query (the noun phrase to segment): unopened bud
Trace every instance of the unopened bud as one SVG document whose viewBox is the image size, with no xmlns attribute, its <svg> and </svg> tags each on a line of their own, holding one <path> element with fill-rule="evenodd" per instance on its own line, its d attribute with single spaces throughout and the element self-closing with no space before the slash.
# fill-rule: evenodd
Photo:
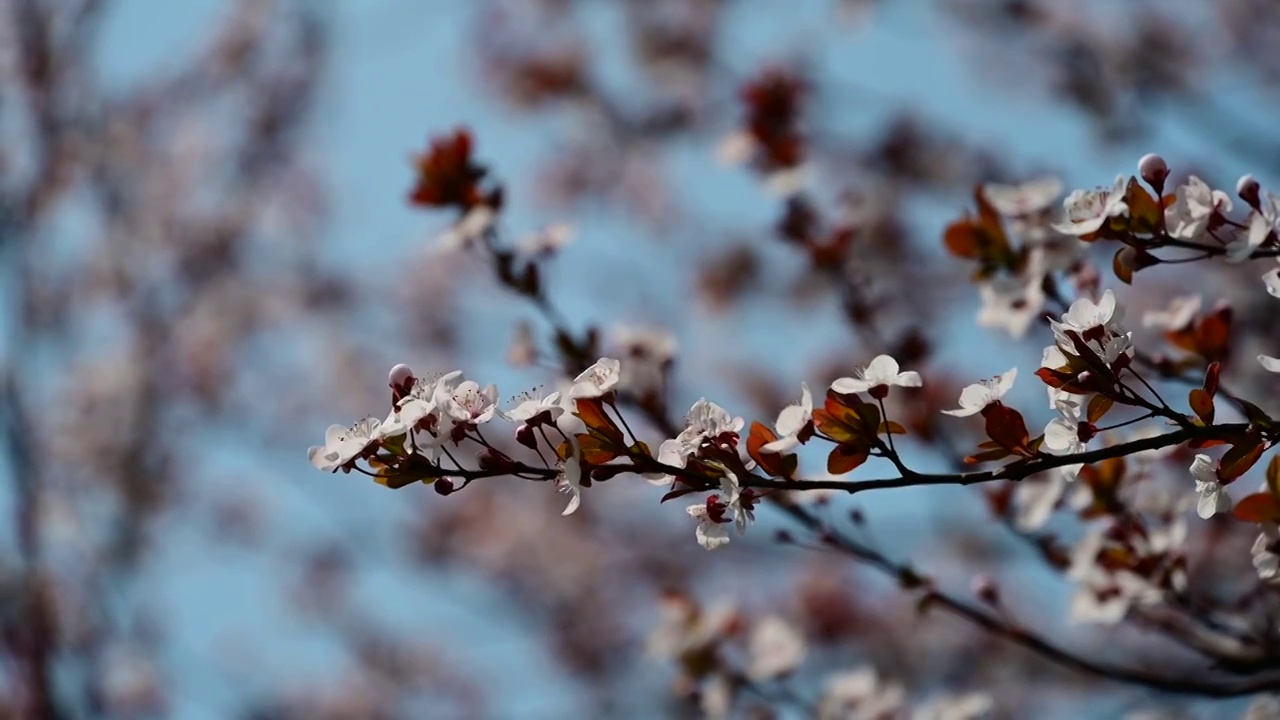
<svg viewBox="0 0 1280 720">
<path fill-rule="evenodd" d="M 973 578 L 972 583 L 972 589 L 975 594 L 983 603 L 994 607 L 1000 605 L 1000 599 L 999 588 L 993 579 L 985 575 L 978 575 Z"/>
<path fill-rule="evenodd" d="M 455 487 L 451 479 L 442 477 L 437 479 L 432 485 L 437 494 L 445 497 L 455 491 Z"/>
<path fill-rule="evenodd" d="M 408 393 L 415 379 L 412 369 L 407 365 L 402 363 L 394 366 L 389 373 L 389 385 L 392 389 L 393 393 L 393 399 L 398 400 Z"/>
<path fill-rule="evenodd" d="M 538 439 L 533 428 L 526 424 L 522 424 L 517 428 L 516 435 L 516 439 L 518 443 L 530 449 L 538 449 Z"/>
<path fill-rule="evenodd" d="M 1169 175 L 1169 168 L 1163 157 L 1154 153 L 1148 153 L 1141 158 L 1138 164 L 1140 176 L 1158 193 L 1162 193 L 1165 181 Z"/>
<path fill-rule="evenodd" d="M 1236 191 L 1239 197 L 1245 201 L 1248 205 L 1256 210 L 1260 208 L 1260 183 L 1250 174 L 1245 174 L 1237 180 Z"/>
</svg>

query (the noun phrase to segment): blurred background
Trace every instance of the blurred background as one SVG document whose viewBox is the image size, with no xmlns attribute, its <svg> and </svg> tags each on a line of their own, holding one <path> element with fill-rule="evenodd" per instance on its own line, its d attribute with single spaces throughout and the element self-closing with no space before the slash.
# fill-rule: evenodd
<svg viewBox="0 0 1280 720">
<path fill-rule="evenodd" d="M 433 137 L 469 127 L 478 159 L 505 188 L 499 232 L 514 243 L 566 222 L 573 238 L 541 267 L 557 323 L 578 334 L 594 330 L 604 355 L 675 348 L 661 406 L 677 421 L 699 396 L 769 424 L 784 404 L 886 351 L 926 376 L 926 390 L 892 412 L 907 420 L 951 406 L 961 385 L 1019 364 L 1025 371 L 1014 401 L 1039 423 L 1051 417 L 1031 373 L 1046 339 L 1033 333 L 1022 343 L 973 323 L 979 302 L 966 268 L 942 251 L 941 230 L 970 207 L 974 184 L 1059 174 L 1068 188 L 1108 185 L 1149 150 L 1223 188 L 1250 171 L 1268 188 L 1279 176 L 1280 13 L 1265 0 L 1076 1 L 875 0 L 271 0 L 0 0 L 0 216 L 4 554 L 0 561 L 0 706 L 7 717 L 214 718 L 697 717 L 698 705 L 673 689 L 675 667 L 644 652 L 665 591 L 783 615 L 803 628 L 813 648 L 794 687 L 812 695 L 828 670 L 872 663 L 922 693 L 996 688 L 1000 717 L 1077 717 L 1086 691 L 1094 718 L 1173 703 L 1188 717 L 1236 716 L 1242 701 L 1184 701 L 1068 673 L 947 619 L 920 615 L 896 588 L 833 554 L 773 541 L 784 520 L 763 509 L 753 532 L 713 555 L 696 546 L 682 503 L 657 504 L 662 491 L 628 477 L 589 489 L 579 513 L 562 519 L 563 498 L 545 484 L 493 480 L 446 499 L 419 485 L 393 492 L 354 475 L 315 473 L 304 457 L 329 424 L 387 412 L 386 370 L 403 361 L 422 375 L 459 368 L 507 398 L 563 377 L 546 314 L 498 284 L 484 257 L 440 240 L 455 218 L 411 205 L 415 158 Z M 1070 586 L 989 521 L 982 494 L 966 487 L 869 493 L 822 509 L 837 518 L 857 506 L 881 545 L 965 589 L 978 571 L 1000 579 L 1008 603 L 1082 653 L 1133 651 L 1175 662 L 1139 637 L 1065 624 Z M 741 131 L 762 94 L 792 103 L 804 138 L 803 177 L 740 161 Z M 1148 310 L 1187 286 L 1249 306 L 1241 270 L 1196 268 L 1196 277 L 1162 268 L 1125 301 Z M 907 455 L 918 470 L 947 469 L 949 459 L 922 443 Z M 778 183 L 803 183 L 804 196 L 779 194 Z"/>
</svg>

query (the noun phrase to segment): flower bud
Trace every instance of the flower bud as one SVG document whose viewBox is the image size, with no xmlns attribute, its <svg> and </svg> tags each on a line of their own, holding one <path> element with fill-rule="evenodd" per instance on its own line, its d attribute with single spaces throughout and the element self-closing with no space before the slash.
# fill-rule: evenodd
<svg viewBox="0 0 1280 720">
<path fill-rule="evenodd" d="M 1239 197 L 1245 201 L 1251 208 L 1258 209 L 1260 206 L 1260 183 L 1250 174 L 1244 174 L 1237 182 L 1236 190 Z"/>
<path fill-rule="evenodd" d="M 402 363 L 394 366 L 389 373 L 389 385 L 392 389 L 393 399 L 397 401 L 406 395 L 409 391 L 415 379 L 412 369 L 407 365 Z"/>
<path fill-rule="evenodd" d="M 984 603 L 990 606 L 995 607 L 1000 605 L 1000 595 L 998 586 L 994 580 L 990 577 L 985 575 L 978 575 L 973 578 L 971 587 L 975 595 Z"/>
<path fill-rule="evenodd" d="M 1163 157 L 1154 153 L 1148 153 L 1141 158 L 1138 165 L 1140 176 L 1158 193 L 1162 193 L 1165 181 L 1169 175 L 1169 168 Z"/>
<path fill-rule="evenodd" d="M 538 447 L 538 439 L 533 428 L 526 424 L 522 424 L 517 428 L 516 435 L 516 439 L 518 443 L 530 449 L 536 450 Z"/>
<path fill-rule="evenodd" d="M 442 496 L 446 496 L 452 493 L 455 489 L 453 482 L 450 478 L 443 477 L 437 479 L 432 485 L 435 491 Z"/>
</svg>

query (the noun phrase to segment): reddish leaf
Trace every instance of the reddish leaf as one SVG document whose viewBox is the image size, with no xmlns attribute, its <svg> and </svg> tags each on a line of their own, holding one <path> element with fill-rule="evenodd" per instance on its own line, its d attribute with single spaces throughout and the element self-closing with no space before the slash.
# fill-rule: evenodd
<svg viewBox="0 0 1280 720">
<path fill-rule="evenodd" d="M 1133 252 L 1133 248 L 1126 246 L 1119 249 L 1114 255 L 1112 264 L 1113 272 L 1118 279 L 1127 285 L 1131 285 L 1134 272 Z"/>
<path fill-rule="evenodd" d="M 951 223 L 944 232 L 944 244 L 951 254 L 964 259 L 976 260 L 982 257 L 981 249 L 983 245 L 982 230 L 971 221 L 967 219 Z"/>
<path fill-rule="evenodd" d="M 1132 232 L 1145 233 L 1152 233 L 1159 229 L 1162 223 L 1164 212 L 1161 204 L 1154 198 L 1137 182 L 1136 178 L 1131 177 L 1126 192 L 1126 202 L 1129 207 L 1129 228 Z"/>
<path fill-rule="evenodd" d="M 865 462 L 869 456 L 868 448 L 849 445 L 840 445 L 832 450 L 828 458 L 827 466 L 828 472 L 834 475 L 838 475 L 850 472 Z"/>
<path fill-rule="evenodd" d="M 589 429 L 599 433 L 606 440 L 621 445 L 624 441 L 623 432 L 605 411 L 603 402 L 598 398 L 578 398 L 576 402 L 576 414 Z"/>
<path fill-rule="evenodd" d="M 1269 491 L 1273 497 L 1280 501 L 1280 455 L 1275 455 L 1269 463 L 1266 472 L 1266 483 Z"/>
<path fill-rule="evenodd" d="M 986 431 L 988 436 L 1002 447 L 1013 452 L 1027 455 L 1031 454 L 1027 446 L 1029 435 L 1023 417 L 1014 409 L 999 403 L 995 403 L 986 407 L 982 412 L 986 420 Z"/>
<path fill-rule="evenodd" d="M 1265 492 L 1252 494 L 1240 500 L 1232 510 L 1232 514 L 1236 519 L 1247 522 L 1257 523 L 1272 522 L 1280 522 L 1280 501 L 1270 494 Z"/>
<path fill-rule="evenodd" d="M 618 453 L 609 442 L 591 434 L 578 434 L 579 446 L 583 462 L 590 465 L 602 465 L 618 457 Z"/>
<path fill-rule="evenodd" d="M 1102 395 L 1095 395 L 1088 404 L 1086 414 L 1088 423 L 1096 423 L 1100 421 L 1112 407 L 1114 402 L 1110 397 Z"/>
<path fill-rule="evenodd" d="M 852 427 L 823 409 L 814 410 L 813 416 L 815 427 L 825 435 L 838 442 L 850 442 L 861 438 L 861 428 Z"/>
<path fill-rule="evenodd" d="M 753 421 L 747 443 L 748 455 L 759 464 L 761 468 L 771 476 L 786 476 L 786 465 L 783 454 L 762 452 L 761 447 L 776 440 L 777 436 L 772 430 L 757 421 Z"/>
<path fill-rule="evenodd" d="M 1260 458 L 1265 448 L 1263 441 L 1256 437 L 1249 437 L 1232 446 L 1221 458 L 1217 472 L 1218 479 L 1224 485 L 1229 484 L 1249 470 Z"/>
<path fill-rule="evenodd" d="M 1230 342 L 1231 311 L 1229 307 L 1224 307 L 1202 319 L 1196 328 L 1195 351 L 1203 357 L 1211 361 L 1221 360 L 1226 354 Z"/>
<path fill-rule="evenodd" d="M 1209 364 L 1206 370 L 1205 380 L 1203 385 L 1204 389 L 1211 397 L 1216 395 L 1219 386 L 1220 362 L 1214 361 Z"/>
<path fill-rule="evenodd" d="M 1189 393 L 1189 402 L 1190 406 L 1195 413 L 1204 423 L 1209 424 L 1213 422 L 1215 412 L 1215 408 L 1212 396 L 1209 392 L 1199 388 L 1194 388 Z"/>
<path fill-rule="evenodd" d="M 884 434 L 897 434 L 902 435 L 907 434 L 906 428 L 894 421 L 885 421 L 880 426 L 879 433 Z"/>
</svg>

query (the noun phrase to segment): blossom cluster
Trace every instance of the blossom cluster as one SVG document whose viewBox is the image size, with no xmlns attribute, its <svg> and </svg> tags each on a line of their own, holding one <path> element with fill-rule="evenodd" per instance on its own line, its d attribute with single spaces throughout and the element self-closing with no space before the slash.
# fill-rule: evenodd
<svg viewBox="0 0 1280 720">
<path fill-rule="evenodd" d="M 676 663 L 682 673 L 676 685 L 685 693 L 696 695 L 706 718 L 730 717 L 736 695 L 749 686 L 758 696 L 786 683 L 804 663 L 809 652 L 808 642 L 798 626 L 775 613 L 753 619 L 728 600 L 702 606 L 683 594 L 671 593 L 660 599 L 661 621 L 649 636 L 646 649 L 651 656 Z M 819 720 L 846 720 L 850 718 L 908 717 L 912 720 L 977 720 L 988 717 L 995 703 L 989 694 L 982 692 L 937 695 L 911 707 L 903 684 L 884 677 L 872 666 L 864 665 L 831 673 L 825 680 L 814 713 Z"/>
<path fill-rule="evenodd" d="M 681 426 L 665 418 L 666 371 L 675 360 L 675 345 L 645 340 L 646 352 L 598 358 L 594 337 L 580 342 L 557 327 L 562 368 L 583 369 L 548 395 L 536 390 L 504 406 L 495 387 L 464 378 L 461 371 L 424 379 L 402 364 L 390 371 L 390 414 L 330 428 L 323 445 L 310 449 L 311 464 L 322 471 L 359 471 L 394 489 L 424 481 L 446 496 L 482 478 L 511 477 L 553 484 L 570 498 L 562 514 L 579 511 L 587 489 L 620 476 L 636 476 L 665 490 L 661 502 L 698 495 L 685 509 L 698 545 L 715 551 L 748 532 L 763 506 L 800 521 L 818 540 L 882 569 L 926 605 L 936 601 L 988 628 L 1004 622 L 936 589 L 933 580 L 856 540 L 842 539 L 827 522 L 797 507 L 804 492 L 819 496 L 916 485 L 993 483 L 987 495 L 994 515 L 1037 546 L 1048 563 L 1076 586 L 1070 619 L 1082 623 L 1159 622 L 1164 609 L 1193 614 L 1187 538 L 1195 531 L 1188 514 L 1220 524 L 1224 516 L 1258 534 L 1248 555 L 1259 587 L 1280 584 L 1280 459 L 1272 458 L 1260 490 L 1234 498 L 1229 491 L 1280 438 L 1280 422 L 1222 385 L 1230 358 L 1231 308 L 1222 303 L 1206 309 L 1200 296 L 1178 297 L 1167 309 L 1144 314 L 1141 325 L 1190 355 L 1174 361 L 1140 347 L 1115 289 L 1106 288 L 1088 260 L 1093 248 L 1116 241 L 1112 270 L 1127 285 L 1138 271 L 1158 264 L 1220 258 L 1229 264 L 1280 256 L 1279 201 L 1246 175 L 1235 190 L 1249 212 L 1235 217 L 1232 197 L 1193 176 L 1166 193 L 1170 171 L 1161 157 L 1142 157 L 1138 177 L 1120 177 L 1108 188 L 1074 190 L 1053 210 L 1063 184 L 1049 177 L 1017 185 L 983 185 L 974 193 L 978 212 L 948 226 L 943 241 L 952 254 L 977 263 L 978 323 L 1022 338 L 1038 322 L 1048 329 L 1035 376 L 1045 388 L 1049 420 L 1033 426 L 1013 404 L 1017 366 L 959 389 L 955 408 L 932 407 L 930 420 L 895 421 L 903 398 L 944 385 L 884 353 L 816 392 L 801 381 L 799 397 L 768 422 L 748 421 L 705 397 L 693 402 Z M 740 621 L 734 613 L 705 613 L 683 600 L 657 645 L 689 671 L 708 711 L 725 707 L 744 682 L 772 682 L 793 670 L 805 653 L 803 639 L 776 617 L 755 625 L 742 668 L 713 668 Z M 469 162 L 470 142 L 456 136 L 450 145 L 437 145 L 423 167 L 426 202 L 463 211 L 454 231 L 463 232 L 476 208 L 497 208 L 500 195 L 478 191 L 485 171 Z M 786 123 L 753 123 L 752 142 L 760 165 L 774 174 L 800 167 L 794 102 L 802 86 L 775 81 L 752 96 L 762 119 L 778 113 Z M 900 448 L 943 422 L 934 412 L 955 419 L 958 434 L 981 429 L 982 436 L 964 466 L 1000 464 L 994 469 L 932 474 L 910 468 Z M 902 690 L 863 668 L 832 679 L 820 717 L 901 712 Z M 545 307 L 536 261 L 562 245 L 567 233 L 558 230 L 522 253 L 531 258 L 523 269 L 494 242 L 492 222 L 477 231 L 506 286 Z M 1206 622 L 1184 631 L 1187 643 L 1255 652 Z M 1062 507 L 1080 521 L 1081 531 L 1068 548 L 1042 532 Z M 979 717 L 990 707 L 981 697 L 952 700 L 944 717 Z M 897 471 L 891 478 L 854 477 L 872 457 Z M 1160 469 L 1200 450 L 1172 483 Z M 1184 404 L 1167 398 L 1166 380 L 1190 386 Z M 1268 293 L 1280 298 L 1280 268 L 1261 277 Z M 998 604 L 994 586 L 974 591 L 986 607 Z M 824 457 L 825 473 L 803 472 L 802 464 Z M 1280 359 L 1262 354 L 1261 368 L 1280 372 Z M 498 436 L 489 427 L 495 420 L 509 424 Z M 933 717 L 925 707 L 912 717 Z"/>
</svg>

